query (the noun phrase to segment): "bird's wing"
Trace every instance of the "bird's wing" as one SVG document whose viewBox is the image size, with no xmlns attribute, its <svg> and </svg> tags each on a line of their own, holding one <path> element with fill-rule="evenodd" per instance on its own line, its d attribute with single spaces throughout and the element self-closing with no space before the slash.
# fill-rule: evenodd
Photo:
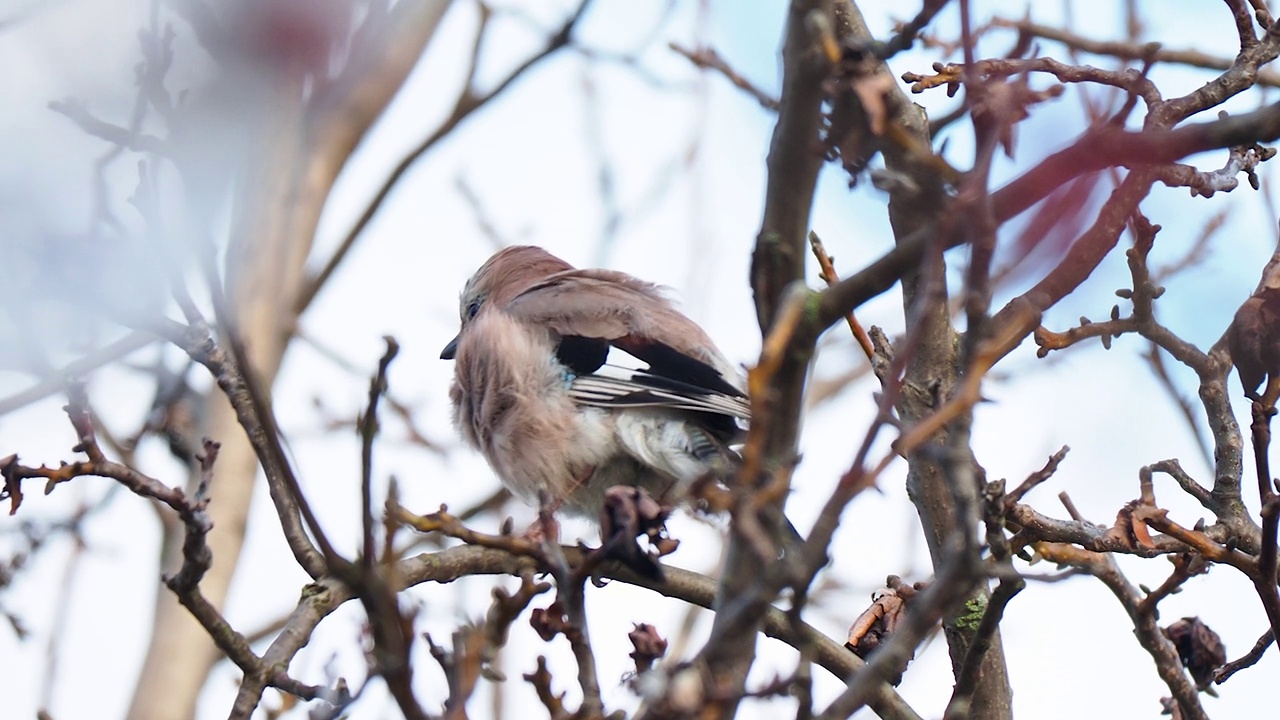
<svg viewBox="0 0 1280 720">
<path fill-rule="evenodd" d="M 741 379 L 698 325 L 678 311 L 656 286 L 622 273 L 604 270 L 569 270 L 551 276 L 517 296 L 505 306 L 504 311 L 523 321 L 551 328 L 561 339 L 558 358 L 582 377 L 594 373 L 603 365 L 612 345 L 648 364 L 648 369 L 628 379 L 650 392 L 662 391 L 679 395 L 720 395 L 731 398 L 745 398 Z M 611 392 L 625 394 L 615 386 Z M 602 385 L 592 392 L 602 392 Z"/>
<path fill-rule="evenodd" d="M 746 420 L 750 418 L 750 405 L 745 397 L 695 388 L 641 371 L 630 371 L 630 378 L 595 374 L 576 377 L 569 388 L 570 395 L 578 404 L 601 407 L 662 407 L 727 416 Z"/>
</svg>

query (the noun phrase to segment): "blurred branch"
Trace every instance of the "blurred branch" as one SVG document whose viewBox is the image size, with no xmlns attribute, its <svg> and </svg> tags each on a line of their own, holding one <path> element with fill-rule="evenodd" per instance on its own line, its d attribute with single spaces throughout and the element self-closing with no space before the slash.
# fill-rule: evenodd
<svg viewBox="0 0 1280 720">
<path fill-rule="evenodd" d="M 1213 463 L 1212 450 L 1210 443 L 1197 419 L 1194 409 L 1190 401 L 1184 397 L 1166 368 L 1159 347 L 1150 342 L 1145 356 L 1157 380 L 1166 391 L 1184 419 L 1201 452 L 1201 456 L 1206 465 L 1211 467 Z"/>
<path fill-rule="evenodd" d="M 667 47 L 686 58 L 697 67 L 706 70 L 713 70 L 719 73 L 733 85 L 750 95 L 765 109 L 777 112 L 781 106 L 779 100 L 768 94 L 734 70 L 713 48 L 705 47 L 691 50 L 672 41 Z"/>
<path fill-rule="evenodd" d="M 1274 104 L 1253 113 L 1167 130 L 1126 131 L 1104 128 L 1088 131 L 1072 146 L 1049 157 L 992 194 L 993 208 L 997 222 L 1008 220 L 1040 200 L 1055 187 L 1077 176 L 1115 164 L 1136 167 L 1111 199 L 1124 198 L 1126 202 L 1101 212 L 1098 224 L 1081 238 L 1109 235 L 1103 228 L 1122 228 L 1130 206 L 1146 195 L 1140 180 L 1148 163 L 1168 162 L 1196 152 L 1254 141 L 1264 142 L 1280 138 L 1280 104 Z M 905 272 L 915 267 L 933 243 L 932 226 L 901 239 L 895 248 L 822 293 L 818 303 L 817 324 L 824 328 L 842 319 L 845 313 L 891 288 Z M 1087 257 L 1101 259 L 1118 238 L 1118 233 L 1103 250 L 1098 241 L 1074 242 L 1069 259 L 1030 292 L 1013 301 L 992 319 L 997 325 L 1010 319 L 1013 308 L 1034 297 L 1041 310 L 1050 306 L 1081 282 L 1096 263 L 1079 263 Z M 944 247 L 955 247 L 963 240 L 954 230 L 943 238 Z M 1019 325 L 1020 332 L 1009 337 L 1020 342 L 1035 326 Z M 1038 317 L 1038 313 L 1026 317 L 1028 322 Z"/>
<path fill-rule="evenodd" d="M 67 386 L 68 378 L 79 378 L 97 369 L 121 359 L 132 353 L 156 343 L 160 340 L 152 333 L 139 330 L 134 330 L 105 346 L 66 365 L 51 373 L 27 389 L 4 398 L 0 399 L 0 416 L 8 414 L 56 393 L 63 392 Z"/>
<path fill-rule="evenodd" d="M 755 636 L 763 612 L 782 585 L 777 577 L 762 583 L 760 564 L 777 559 L 776 539 L 782 537 L 779 522 L 794 463 L 804 381 L 816 336 L 795 336 L 806 295 L 802 286 L 811 204 L 823 158 L 816 146 L 822 121 L 823 82 L 831 68 L 821 50 L 831 28 L 831 3 L 826 0 L 809 0 L 790 4 L 782 54 L 783 71 L 781 105 L 769 148 L 764 212 L 751 263 L 750 278 L 759 326 L 765 339 L 759 365 L 747 373 L 753 421 L 750 426 L 737 481 L 726 562 L 716 600 L 716 613 L 709 640 L 698 653 L 697 662 L 705 668 L 707 689 L 715 694 L 710 717 L 733 718 L 743 695 L 747 674 L 755 658 Z M 781 566 L 773 574 L 786 573 Z"/>
<path fill-rule="evenodd" d="M 1183 256 L 1162 267 L 1157 268 L 1152 271 L 1152 275 L 1156 284 L 1162 284 L 1174 277 L 1192 268 L 1200 267 L 1208 257 L 1208 250 L 1213 239 L 1224 227 L 1230 211 L 1225 208 L 1210 216 L 1203 226 L 1195 241 Z M 1269 193 L 1263 192 L 1263 198 L 1267 197 Z"/>
<path fill-rule="evenodd" d="M 87 134 L 123 148 L 140 153 L 154 153 L 162 155 L 172 155 L 172 150 L 166 142 L 155 136 L 141 134 L 124 127 L 118 126 L 99 119 L 91 114 L 81 102 L 71 99 L 63 101 L 54 101 L 49 103 L 48 108 L 68 118 Z"/>
<path fill-rule="evenodd" d="M 1125 60 L 1146 60 L 1185 65 L 1198 68 L 1225 71 L 1233 68 L 1234 60 L 1230 58 L 1212 56 L 1197 50 L 1164 49 L 1159 43 L 1140 43 L 1096 40 L 1084 37 L 1066 30 L 1035 23 L 1028 20 L 1016 20 L 996 18 L 990 22 L 995 27 L 1012 29 L 1028 36 L 1054 41 L 1082 52 Z M 1262 70 L 1256 74 L 1256 84 L 1267 87 L 1280 87 L 1280 74 L 1272 70 Z"/>
<path fill-rule="evenodd" d="M 923 0 L 920 11 L 909 21 L 900 25 L 897 29 L 896 34 L 884 43 L 871 43 L 871 47 L 878 60 L 887 61 L 895 55 L 912 47 L 920 34 L 943 8 L 948 4 L 949 0 Z"/>
<path fill-rule="evenodd" d="M 433 133 L 401 159 L 376 192 L 371 200 L 322 269 L 304 283 L 294 307 L 296 313 L 302 314 L 346 256 L 395 186 L 408 169 L 471 115 L 501 95 L 528 71 L 544 60 L 570 44 L 573 32 L 589 5 L 591 0 L 583 0 L 556 33 L 549 39 L 541 50 L 527 59 L 491 89 L 483 94 L 470 85 L 466 86 L 457 99 L 450 114 Z M 484 33 L 487 29 L 482 25 L 477 32 Z"/>
</svg>

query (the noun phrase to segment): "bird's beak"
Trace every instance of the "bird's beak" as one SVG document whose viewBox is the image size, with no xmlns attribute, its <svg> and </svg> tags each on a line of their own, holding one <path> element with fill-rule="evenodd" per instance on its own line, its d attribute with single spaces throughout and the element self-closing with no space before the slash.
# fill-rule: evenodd
<svg viewBox="0 0 1280 720">
<path fill-rule="evenodd" d="M 456 356 L 460 335 L 454 338 L 445 346 L 440 355 L 440 358 L 446 360 L 453 360 Z"/>
</svg>

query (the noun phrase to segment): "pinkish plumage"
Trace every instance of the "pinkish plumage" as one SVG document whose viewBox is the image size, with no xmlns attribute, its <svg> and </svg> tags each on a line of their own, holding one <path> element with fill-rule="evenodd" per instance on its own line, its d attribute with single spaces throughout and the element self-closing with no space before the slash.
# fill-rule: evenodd
<svg viewBox="0 0 1280 720">
<path fill-rule="evenodd" d="M 457 360 L 451 395 L 457 425 L 465 440 L 483 454 L 501 480 L 515 493 L 534 503 L 543 495 L 548 502 L 579 513 L 597 514 L 607 487 L 634 484 L 661 498 L 675 499 L 687 484 L 703 474 L 727 468 L 733 455 L 726 448 L 739 431 L 737 420 L 747 418 L 748 407 L 739 376 L 698 325 L 680 313 L 656 286 L 622 273 L 604 270 L 577 270 L 537 247 L 512 247 L 493 255 L 468 282 L 460 299 L 462 330 L 441 356 Z M 600 373 L 611 346 L 648 363 L 648 368 L 617 377 Z"/>
</svg>

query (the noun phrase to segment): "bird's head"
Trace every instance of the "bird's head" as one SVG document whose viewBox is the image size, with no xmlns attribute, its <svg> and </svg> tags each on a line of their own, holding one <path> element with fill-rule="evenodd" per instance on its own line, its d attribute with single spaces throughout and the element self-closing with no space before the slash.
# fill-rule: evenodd
<svg viewBox="0 0 1280 720">
<path fill-rule="evenodd" d="M 487 260 L 466 283 L 460 297 L 459 310 L 461 327 L 458 335 L 443 349 L 440 358 L 451 359 L 455 357 L 459 341 L 471 322 L 486 308 L 502 308 L 518 295 L 556 273 L 574 269 L 572 265 L 536 246 L 513 246 L 502 249 Z"/>
</svg>

